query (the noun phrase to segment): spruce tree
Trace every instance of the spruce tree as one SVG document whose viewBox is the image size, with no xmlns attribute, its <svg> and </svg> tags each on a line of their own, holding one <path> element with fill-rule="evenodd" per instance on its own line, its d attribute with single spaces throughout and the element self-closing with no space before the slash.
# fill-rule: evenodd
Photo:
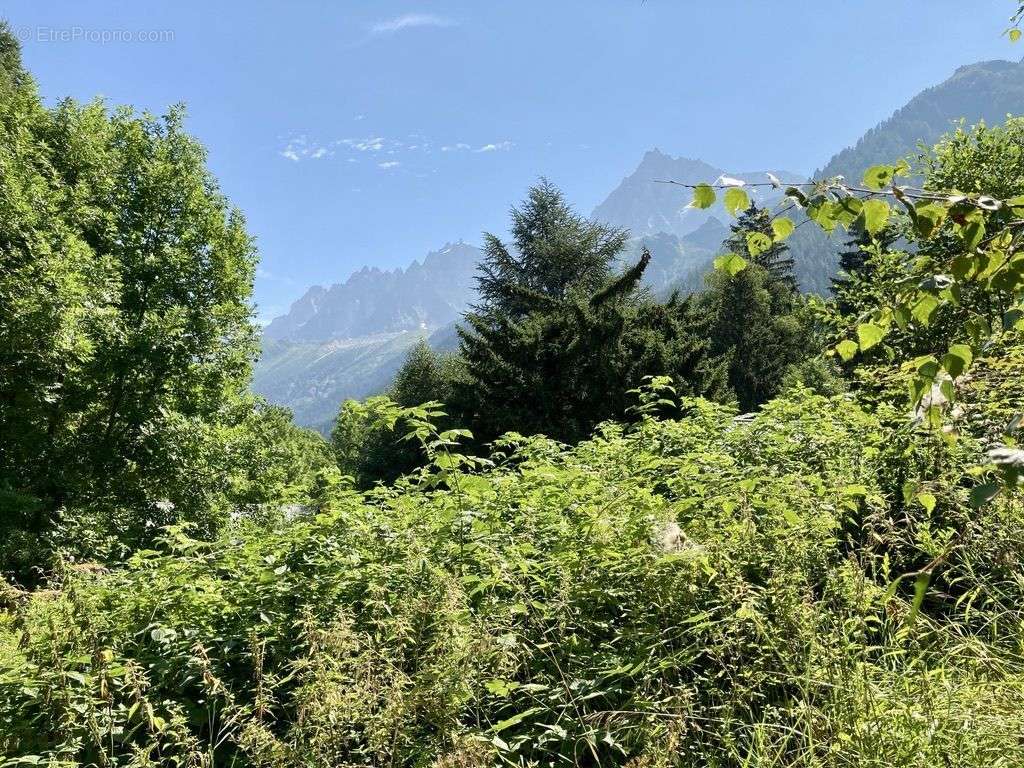
<svg viewBox="0 0 1024 768">
<path fill-rule="evenodd" d="M 778 283 L 794 294 L 799 290 L 794 271 L 794 261 L 789 254 L 789 247 L 783 242 L 776 241 L 772 227 L 772 218 L 768 211 L 752 203 L 748 209 L 742 213 L 731 227 L 732 233 L 723 246 L 728 252 L 737 254 L 765 270 L 770 280 Z M 769 245 L 755 253 L 751 250 L 749 236 L 756 234 L 762 235 L 768 238 Z"/>
<path fill-rule="evenodd" d="M 719 394 L 722 379 L 709 357 L 706 335 L 697 328 L 700 316 L 689 302 L 674 301 L 657 306 L 638 287 L 651 256 L 645 252 L 637 264 L 617 275 L 611 265 L 626 243 L 626 234 L 575 215 L 552 184 L 543 181 L 531 190 L 524 205 L 512 211 L 512 243 L 508 246 L 488 234 L 480 280 L 481 303 L 467 315 L 459 333 L 467 377 L 456 395 L 477 438 L 489 440 L 504 432 L 541 433 L 569 441 L 585 438 L 599 421 L 623 415 L 631 402 L 626 393 L 648 375 L 672 375 L 682 393 Z"/>
</svg>

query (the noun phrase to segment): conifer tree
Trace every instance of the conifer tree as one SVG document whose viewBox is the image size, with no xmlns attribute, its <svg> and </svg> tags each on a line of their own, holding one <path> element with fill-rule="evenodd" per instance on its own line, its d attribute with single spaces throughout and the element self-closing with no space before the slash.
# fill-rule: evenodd
<svg viewBox="0 0 1024 768">
<path fill-rule="evenodd" d="M 794 261 L 789 254 L 789 246 L 784 242 L 776 241 L 772 225 L 772 218 L 767 210 L 752 203 L 748 209 L 742 213 L 731 227 L 731 235 L 723 244 L 727 252 L 734 253 L 761 267 L 767 272 L 769 279 L 782 285 L 791 293 L 796 294 L 798 286 L 794 271 Z M 755 250 L 751 249 L 751 235 L 766 237 L 767 241 L 762 239 L 763 247 Z"/>
<path fill-rule="evenodd" d="M 512 211 L 512 242 L 509 246 L 488 234 L 480 279 L 481 300 L 459 331 L 467 377 L 457 396 L 477 437 L 486 440 L 511 430 L 527 433 L 540 432 L 568 441 L 585 437 L 597 422 L 623 414 L 630 403 L 626 393 L 648 375 L 671 375 L 683 393 L 718 394 L 722 381 L 710 359 L 706 335 L 696 331 L 700 316 L 689 302 L 674 301 L 657 306 L 638 287 L 651 257 L 646 251 L 638 263 L 616 276 L 611 266 L 625 245 L 627 234 L 577 216 L 550 182 L 544 181 L 530 190 L 526 203 Z"/>
</svg>

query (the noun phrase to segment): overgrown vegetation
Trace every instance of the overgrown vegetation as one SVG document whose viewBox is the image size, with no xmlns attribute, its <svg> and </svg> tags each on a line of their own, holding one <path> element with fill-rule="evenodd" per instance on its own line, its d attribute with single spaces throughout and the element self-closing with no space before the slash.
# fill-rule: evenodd
<svg viewBox="0 0 1024 768">
<path fill-rule="evenodd" d="M 576 216 L 551 184 L 540 183 L 514 213 L 510 244 L 489 236 L 480 304 L 466 320 L 458 356 L 416 347 L 387 395 L 343 404 L 329 444 L 244 392 L 254 348 L 249 299 L 255 256 L 241 220 L 221 197 L 177 111 L 162 120 L 69 103 L 45 109 L 17 59 L 17 47 L 0 29 L 0 430 L 0 766 L 623 765 L 633 766 L 1024 766 L 1024 456 L 1015 443 L 1024 408 L 1024 259 L 1018 244 L 1024 218 L 1024 122 L 959 130 L 922 155 L 917 167 L 873 166 L 862 187 L 834 178 L 787 190 L 787 203 L 827 230 L 843 227 L 852 246 L 832 302 L 797 293 L 785 244 L 795 226 L 783 212 L 754 209 L 737 179 L 719 186 L 738 222 L 701 295 L 658 302 L 637 287 L 648 258 L 617 274 L 624 235 Z M 706 183 L 693 189 L 695 206 L 710 206 L 719 192 Z M 923 188 L 897 185 L 900 173 L 919 174 Z"/>
</svg>

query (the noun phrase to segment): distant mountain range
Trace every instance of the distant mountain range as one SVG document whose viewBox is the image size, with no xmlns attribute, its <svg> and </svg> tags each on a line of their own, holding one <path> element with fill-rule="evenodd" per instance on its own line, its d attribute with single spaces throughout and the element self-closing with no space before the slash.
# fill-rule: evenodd
<svg viewBox="0 0 1024 768">
<path fill-rule="evenodd" d="M 282 316 L 272 321 L 264 330 L 263 355 L 255 371 L 253 389 L 273 401 L 291 407 L 299 424 L 327 429 L 343 399 L 361 397 L 386 389 L 412 343 L 425 338 L 438 349 L 455 347 L 454 326 L 475 296 L 474 273 L 482 251 L 461 242 L 447 245 L 403 270 L 363 269 L 331 287 L 313 286 Z M 751 182 L 764 180 L 766 171 L 730 172 L 701 160 L 672 157 L 656 149 L 646 152 L 638 166 L 592 213 L 594 219 L 629 229 L 633 236 L 622 262 L 634 262 L 644 246 L 653 254 L 644 281 L 659 296 L 673 289 L 697 290 L 728 232 L 729 215 L 718 205 L 704 211 L 686 207 L 692 196 L 687 189 L 658 180 L 689 184 L 712 181 L 725 174 Z M 869 166 L 917 154 L 919 145 L 931 145 L 958 122 L 1000 124 L 1008 114 L 1024 114 L 1024 63 L 992 61 L 962 67 L 943 83 L 922 92 L 853 145 L 835 154 L 811 179 L 840 175 L 857 182 Z M 800 227 L 789 241 L 802 290 L 825 293 L 835 272 L 844 238 L 841 233 L 828 239 L 816 226 Z M 762 187 L 748 190 L 759 205 L 774 205 L 781 193 Z M 803 174 L 782 170 L 770 171 L 785 182 L 806 180 Z"/>
</svg>

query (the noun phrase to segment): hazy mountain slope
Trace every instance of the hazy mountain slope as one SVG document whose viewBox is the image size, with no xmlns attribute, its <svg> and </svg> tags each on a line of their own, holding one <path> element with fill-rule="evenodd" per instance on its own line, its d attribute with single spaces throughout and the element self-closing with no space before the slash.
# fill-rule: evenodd
<svg viewBox="0 0 1024 768">
<path fill-rule="evenodd" d="M 852 181 L 859 182 L 865 170 L 876 163 L 892 161 L 916 153 L 919 144 L 932 145 L 944 134 L 955 128 L 955 122 L 963 118 L 969 126 L 983 120 L 990 124 L 1002 123 L 1008 114 L 1020 115 L 1024 110 L 1024 64 L 1005 61 L 987 61 L 961 67 L 947 80 L 918 94 L 888 119 L 866 133 L 854 146 L 844 149 L 832 157 L 826 165 L 815 174 L 816 179 L 842 174 Z"/>
<path fill-rule="evenodd" d="M 401 365 L 409 348 L 428 334 L 418 329 L 351 339 L 322 342 L 295 342 L 263 338 L 262 356 L 254 374 L 252 389 L 272 402 L 287 406 L 292 410 L 297 423 L 328 432 L 340 405 L 345 399 L 366 397 L 386 389 Z"/>
<path fill-rule="evenodd" d="M 385 389 L 402 363 L 409 347 L 439 328 L 449 327 L 465 310 L 475 294 L 474 273 L 481 251 L 462 242 L 448 245 L 406 268 L 387 271 L 364 267 L 344 282 L 330 287 L 314 286 L 292 305 L 288 313 L 270 323 L 264 331 L 261 359 L 255 368 L 252 389 L 271 401 L 291 408 L 298 423 L 319 428 L 330 422 L 345 399 L 365 397 Z"/>
<path fill-rule="evenodd" d="M 729 235 L 728 227 L 713 216 L 705 220 L 696 230 L 682 237 L 675 234 L 662 232 L 632 239 L 620 261 L 623 266 L 632 266 L 639 259 L 642 249 L 646 248 L 651 254 L 651 261 L 644 275 L 644 283 L 655 296 L 664 296 L 676 288 L 688 293 L 703 287 L 703 274 L 710 268 L 714 257 L 721 252 L 721 244 Z"/>
</svg>

